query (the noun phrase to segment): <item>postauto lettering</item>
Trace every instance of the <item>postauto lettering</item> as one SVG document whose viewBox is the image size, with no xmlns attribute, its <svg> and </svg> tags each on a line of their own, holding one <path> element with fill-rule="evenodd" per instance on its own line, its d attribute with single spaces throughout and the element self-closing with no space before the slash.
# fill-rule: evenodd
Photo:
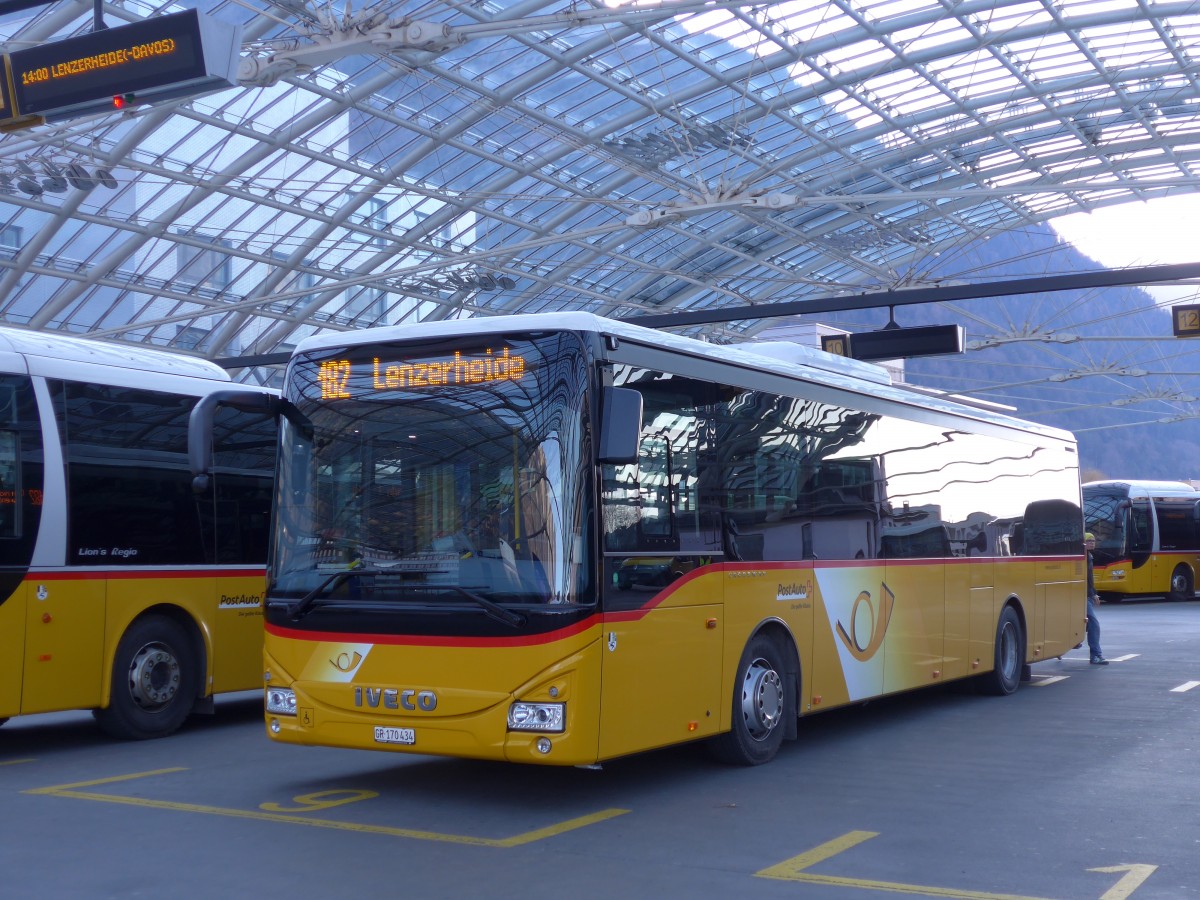
<svg viewBox="0 0 1200 900">
<path fill-rule="evenodd" d="M 365 705 L 371 708 L 383 707 L 389 709 L 402 709 L 412 711 L 420 710 L 430 712 L 437 708 L 437 695 L 432 691 L 399 690 L 392 688 L 365 688 L 355 686 L 354 691 L 354 705 L 361 708 Z"/>
</svg>

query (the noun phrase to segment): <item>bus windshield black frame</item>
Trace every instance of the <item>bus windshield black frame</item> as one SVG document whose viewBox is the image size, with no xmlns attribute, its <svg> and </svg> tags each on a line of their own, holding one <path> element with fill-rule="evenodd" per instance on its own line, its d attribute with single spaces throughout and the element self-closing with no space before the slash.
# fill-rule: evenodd
<svg viewBox="0 0 1200 900">
<path fill-rule="evenodd" d="M 521 628 L 529 617 L 505 615 L 497 609 L 580 609 L 594 607 L 592 448 L 588 408 L 590 373 L 582 340 L 569 332 L 507 337 L 493 335 L 415 344 L 403 342 L 354 346 L 298 357 L 289 374 L 289 398 L 308 425 L 303 430 L 284 420 L 276 507 L 280 520 L 270 571 L 269 617 L 295 628 L 299 606 L 306 619 L 358 615 L 357 624 L 404 611 L 406 630 L 424 630 L 412 620 L 425 615 L 430 631 L 456 633 L 484 617 L 492 628 Z"/>
</svg>

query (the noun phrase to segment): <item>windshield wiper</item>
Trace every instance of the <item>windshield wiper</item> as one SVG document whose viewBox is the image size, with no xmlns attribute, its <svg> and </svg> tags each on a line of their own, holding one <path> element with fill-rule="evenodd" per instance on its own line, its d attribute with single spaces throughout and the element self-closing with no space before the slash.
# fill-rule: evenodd
<svg viewBox="0 0 1200 900">
<path fill-rule="evenodd" d="M 528 618 L 523 614 L 505 607 L 471 590 L 453 584 L 411 584 L 403 586 L 405 590 L 412 591 L 439 592 L 451 592 L 459 595 L 475 603 L 490 617 L 513 628 L 517 628 L 526 624 Z"/>
<path fill-rule="evenodd" d="M 294 621 L 299 621 L 324 596 L 335 590 L 349 578 L 360 575 L 376 576 L 382 574 L 390 574 L 388 569 L 359 567 L 337 571 L 329 575 L 292 606 L 288 616 Z M 408 589 L 425 590 L 450 591 L 468 599 L 476 604 L 489 616 L 513 628 L 522 627 L 527 621 L 527 616 L 503 606 L 473 591 L 454 585 L 409 585 Z"/>
<path fill-rule="evenodd" d="M 335 572 L 328 576 L 292 606 L 289 616 L 293 621 L 297 621 L 305 615 L 321 597 L 336 589 L 346 580 L 353 576 L 367 574 L 372 575 L 377 574 L 379 570 L 360 567 L 352 567 L 347 569 Z"/>
<path fill-rule="evenodd" d="M 476 603 L 491 617 L 514 628 L 523 626 L 527 620 L 526 616 L 513 610 L 507 608 L 477 593 L 458 586 L 447 586 L 452 590 Z"/>
</svg>

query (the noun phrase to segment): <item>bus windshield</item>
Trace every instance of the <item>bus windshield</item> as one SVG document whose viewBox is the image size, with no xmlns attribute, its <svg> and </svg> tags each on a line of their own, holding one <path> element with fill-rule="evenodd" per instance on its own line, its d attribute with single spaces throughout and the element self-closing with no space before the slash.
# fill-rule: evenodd
<svg viewBox="0 0 1200 900">
<path fill-rule="evenodd" d="M 587 374 L 581 340 L 567 333 L 507 340 L 495 335 L 470 343 L 372 345 L 297 359 L 292 375 L 292 401 L 301 414 L 284 423 L 277 507 L 281 520 L 273 557 L 271 599 L 288 601 L 293 615 L 314 610 L 327 600 L 341 605 L 456 604 L 520 625 L 521 616 L 507 616 L 499 607 L 594 603 L 587 549 L 591 501 L 585 401 Z"/>
<path fill-rule="evenodd" d="M 1083 509 L 1085 530 L 1093 534 L 1097 538 L 1096 555 L 1102 558 L 1123 556 L 1126 552 L 1126 519 L 1125 512 L 1130 506 L 1127 494 L 1109 489 L 1094 488 L 1089 486 L 1083 489 Z"/>
</svg>

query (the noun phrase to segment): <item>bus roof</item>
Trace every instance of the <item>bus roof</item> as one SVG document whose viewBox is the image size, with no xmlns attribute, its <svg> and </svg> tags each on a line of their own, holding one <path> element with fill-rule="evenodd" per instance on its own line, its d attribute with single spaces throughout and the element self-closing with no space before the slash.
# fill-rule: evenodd
<svg viewBox="0 0 1200 900">
<path fill-rule="evenodd" d="M 1161 496 L 1186 496 L 1200 493 L 1197 489 L 1186 481 L 1135 480 L 1104 480 L 1084 483 L 1081 488 L 1086 489 L 1090 488 L 1118 492 L 1132 496 L 1146 496 L 1151 494 Z"/>
<path fill-rule="evenodd" d="M 59 334 L 0 327 L 0 353 L 18 354 L 27 361 L 30 371 L 42 374 L 66 374 L 71 364 L 89 364 L 162 374 L 169 374 L 230 382 L 229 373 L 211 361 L 176 353 L 124 344 L 114 344 Z"/>
<path fill-rule="evenodd" d="M 975 404 L 969 399 L 891 383 L 890 375 L 880 366 L 839 356 L 799 344 L 784 348 L 781 341 L 762 342 L 760 353 L 753 341 L 735 345 L 719 345 L 584 312 L 553 313 L 482 317 L 372 328 L 348 332 L 333 332 L 312 336 L 299 342 L 292 354 L 373 343 L 495 334 L 499 332 L 562 331 L 589 332 L 614 337 L 692 356 L 728 363 L 772 374 L 780 374 L 897 402 L 908 403 L 1052 437 L 1074 444 L 1074 437 L 1070 432 L 1020 419 L 985 404 Z"/>
</svg>

